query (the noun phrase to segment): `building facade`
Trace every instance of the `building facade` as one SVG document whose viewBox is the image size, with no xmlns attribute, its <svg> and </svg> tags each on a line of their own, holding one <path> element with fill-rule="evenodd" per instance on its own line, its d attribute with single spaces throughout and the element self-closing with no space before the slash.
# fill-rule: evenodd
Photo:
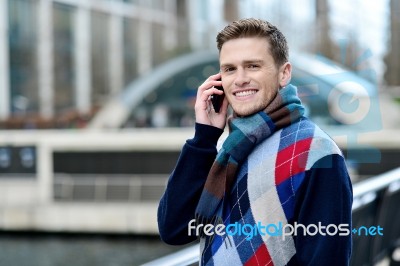
<svg viewBox="0 0 400 266">
<path fill-rule="evenodd" d="M 215 49 L 215 35 L 227 22 L 242 17 L 257 17 L 266 19 L 278 25 L 288 38 L 290 49 L 302 50 L 316 53 L 324 53 L 320 39 L 324 36 L 332 37 L 333 42 L 348 37 L 357 47 L 354 58 L 367 49 L 371 49 L 373 56 L 372 63 L 378 70 L 378 76 L 382 71 L 383 65 L 382 61 L 387 33 L 385 19 L 377 20 L 376 17 L 384 18 L 388 13 L 387 0 L 380 4 L 378 8 L 370 7 L 361 1 L 357 3 L 361 8 L 352 8 L 350 3 L 341 1 L 315 0 L 303 0 L 294 2 L 286 0 L 277 1 L 203 0 L 0 0 L 0 128 L 51 128 L 84 127 L 93 114 L 111 97 L 119 93 L 130 83 L 173 57 L 192 51 Z M 371 10 L 377 10 L 377 16 L 371 16 Z M 370 27 L 364 30 L 365 20 Z M 321 9 L 321 3 L 330 8 Z M 350 18 L 356 23 L 346 23 Z M 376 41 L 370 42 L 369 34 Z M 324 20 L 329 26 L 320 23 Z M 335 58 L 340 61 L 341 55 Z"/>
</svg>

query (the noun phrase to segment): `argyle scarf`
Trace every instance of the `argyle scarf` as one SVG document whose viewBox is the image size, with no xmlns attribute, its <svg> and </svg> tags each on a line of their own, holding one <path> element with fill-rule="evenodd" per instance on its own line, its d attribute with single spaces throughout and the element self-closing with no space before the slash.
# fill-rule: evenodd
<svg viewBox="0 0 400 266">
<path fill-rule="evenodd" d="M 300 117 L 304 114 L 304 109 L 297 95 L 297 88 L 290 84 L 280 89 L 266 109 L 252 115 L 244 117 L 238 117 L 235 115 L 228 121 L 230 132 L 228 137 L 224 142 L 210 170 L 197 206 L 195 214 L 196 220 L 198 224 L 218 224 L 222 223 L 224 201 L 228 197 L 235 179 L 237 171 L 257 144 L 268 138 L 278 130 L 298 121 Z"/>
</svg>

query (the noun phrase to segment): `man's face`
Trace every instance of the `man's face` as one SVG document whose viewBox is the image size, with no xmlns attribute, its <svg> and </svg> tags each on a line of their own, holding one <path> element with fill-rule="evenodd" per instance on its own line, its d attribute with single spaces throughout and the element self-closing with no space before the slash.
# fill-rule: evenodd
<svg viewBox="0 0 400 266">
<path fill-rule="evenodd" d="M 264 38 L 252 37 L 250 38 L 241 38 L 230 40 L 223 44 L 220 53 L 220 68 L 223 88 L 226 96 L 235 113 L 240 116 L 247 116 L 253 114 L 266 108 L 273 98 L 282 84 L 283 66 L 278 69 L 270 52 L 268 41 Z"/>
</svg>

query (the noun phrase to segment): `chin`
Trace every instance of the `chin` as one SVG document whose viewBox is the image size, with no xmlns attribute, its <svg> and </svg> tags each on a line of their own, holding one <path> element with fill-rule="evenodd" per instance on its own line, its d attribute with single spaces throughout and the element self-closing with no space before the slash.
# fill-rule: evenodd
<svg viewBox="0 0 400 266">
<path fill-rule="evenodd" d="M 252 107 L 244 108 L 236 108 L 232 107 L 233 110 L 237 116 L 243 117 L 252 115 L 264 109 L 266 109 L 262 107 L 250 106 Z"/>
</svg>

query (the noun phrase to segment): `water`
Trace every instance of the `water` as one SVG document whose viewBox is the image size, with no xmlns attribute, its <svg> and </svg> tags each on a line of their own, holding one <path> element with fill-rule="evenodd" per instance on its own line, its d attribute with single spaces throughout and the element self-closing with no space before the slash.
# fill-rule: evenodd
<svg viewBox="0 0 400 266">
<path fill-rule="evenodd" d="M 158 237 L 118 236 L 84 235 L 65 235 L 21 233 L 16 234 L 4 233 L 0 233 L 0 266 L 68 266 L 72 265 L 77 266 L 112 266 L 139 265 L 145 262 L 155 259 L 183 248 L 182 246 L 175 247 L 167 245 L 161 242 Z"/>
</svg>

